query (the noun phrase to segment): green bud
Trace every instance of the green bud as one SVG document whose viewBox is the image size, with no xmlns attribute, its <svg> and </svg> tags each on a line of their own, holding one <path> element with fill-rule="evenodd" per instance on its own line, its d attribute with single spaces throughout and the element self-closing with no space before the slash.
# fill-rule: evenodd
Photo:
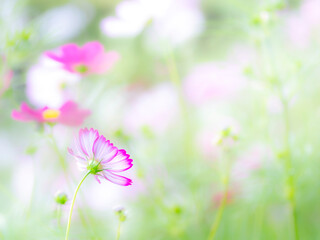
<svg viewBox="0 0 320 240">
<path fill-rule="evenodd" d="M 259 14 L 252 18 L 252 24 L 255 25 L 262 25 L 267 24 L 269 23 L 271 19 L 271 15 L 269 11 L 261 11 Z"/>
<path fill-rule="evenodd" d="M 115 212 L 118 217 L 119 217 L 119 221 L 123 222 L 125 221 L 127 217 L 125 211 L 126 210 L 122 207 L 117 207 L 116 209 L 115 207 Z"/>
<path fill-rule="evenodd" d="M 68 200 L 68 196 L 64 193 L 58 192 L 60 193 L 57 193 L 55 197 L 55 201 L 57 204 L 64 205 Z"/>
<path fill-rule="evenodd" d="M 182 213 L 182 209 L 179 205 L 175 205 L 172 207 L 172 211 L 177 215 L 180 215 Z"/>
<path fill-rule="evenodd" d="M 37 149 L 37 147 L 35 146 L 29 146 L 28 148 L 27 146 L 26 153 L 28 155 L 34 155 L 36 153 Z"/>
<path fill-rule="evenodd" d="M 154 134 L 152 130 L 149 126 L 146 125 L 142 127 L 141 130 L 142 134 L 147 138 L 151 139 L 154 138 Z"/>
</svg>

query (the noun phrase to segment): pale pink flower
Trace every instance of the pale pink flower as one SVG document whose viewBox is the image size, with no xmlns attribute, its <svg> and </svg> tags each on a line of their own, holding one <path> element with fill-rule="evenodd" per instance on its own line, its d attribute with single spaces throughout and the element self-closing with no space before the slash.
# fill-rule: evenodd
<svg viewBox="0 0 320 240">
<path fill-rule="evenodd" d="M 253 171 L 258 169 L 262 167 L 264 160 L 265 160 L 271 156 L 271 151 L 266 146 L 259 144 L 261 145 L 257 145 L 253 146 L 244 153 L 235 163 L 232 169 L 232 178 L 237 180 L 245 178 L 249 176 Z"/>
<path fill-rule="evenodd" d="M 195 104 L 202 104 L 208 102 L 212 100 L 227 100 L 235 98 L 239 92 L 243 87 L 245 83 L 245 79 L 243 75 L 242 70 L 239 66 L 233 64 L 223 63 L 207 63 L 198 66 L 192 70 L 190 74 L 186 78 L 184 82 L 184 89 L 187 97 L 189 101 Z"/>
<path fill-rule="evenodd" d="M 71 99 L 75 98 L 74 88 L 76 83 L 80 81 L 81 77 L 79 75 L 71 73 L 62 68 L 60 63 L 57 62 L 46 56 L 41 56 L 38 61 L 35 65 L 31 66 L 27 73 L 26 88 L 26 94 L 30 102 L 37 107 L 47 106 L 51 108 L 59 108 L 62 104 Z"/>
<path fill-rule="evenodd" d="M 307 46 L 311 41 L 313 37 L 316 37 L 319 41 L 320 37 L 320 2 L 317 0 L 306 0 L 301 2 L 302 3 L 298 11 L 290 12 L 285 20 L 285 29 L 287 33 L 291 43 L 292 43 L 297 47 L 303 48 Z"/>
<path fill-rule="evenodd" d="M 118 175 L 117 173 L 126 171 L 132 167 L 132 159 L 130 159 L 130 155 L 128 155 L 124 149 L 119 149 L 116 147 L 108 140 L 102 135 L 99 135 L 98 131 L 91 128 L 90 130 L 86 128 L 79 131 L 79 136 L 75 138 L 74 143 L 72 147 L 68 149 L 69 153 L 77 160 L 78 165 L 81 170 L 87 170 L 94 175 L 96 180 L 100 183 L 100 179 L 105 179 L 113 183 L 124 186 L 132 185 L 132 180 L 123 176 Z"/>
<path fill-rule="evenodd" d="M 178 97 L 173 86 L 169 84 L 161 84 L 139 95 L 129 104 L 128 109 L 124 117 L 124 127 L 125 131 L 131 134 L 140 134 L 144 127 L 148 127 L 153 133 L 160 134 L 166 131 L 173 122 L 178 115 L 179 111 L 179 104 Z M 133 119 L 132 116 L 136 116 Z"/>
<path fill-rule="evenodd" d="M 69 101 L 64 104 L 58 109 L 54 109 L 46 107 L 39 109 L 33 109 L 29 107 L 26 103 L 22 103 L 19 110 L 12 110 L 12 118 L 18 121 L 26 122 L 30 121 L 34 121 L 40 123 L 59 123 L 64 125 L 73 126 L 77 126 L 81 125 L 86 117 L 90 114 L 90 110 L 80 110 L 77 104 L 71 101 Z"/>
<path fill-rule="evenodd" d="M 213 199 L 213 200 L 215 207 L 219 207 L 222 203 L 225 197 L 226 204 L 231 204 L 234 199 L 235 192 L 231 190 L 228 190 L 225 194 L 225 191 L 221 191 L 214 194 Z"/>
<path fill-rule="evenodd" d="M 135 37 L 143 31 L 146 25 L 148 25 L 148 35 L 152 38 L 157 40 L 162 39 L 168 40 L 174 44 L 180 43 L 189 39 L 199 34 L 203 29 L 204 18 L 201 11 L 200 12 L 198 1 L 190 0 L 164 0 L 160 1 L 154 0 L 127 0 L 120 3 L 116 8 L 116 16 L 108 17 L 101 22 L 101 29 L 108 37 Z"/>
<path fill-rule="evenodd" d="M 61 63 L 66 70 L 73 73 L 77 73 L 82 75 L 95 74 L 102 74 L 109 70 L 119 58 L 119 54 L 115 51 L 105 52 L 104 47 L 102 44 L 96 41 L 86 43 L 82 48 L 76 44 L 72 43 L 61 46 L 58 52 L 52 51 L 47 52 L 46 55 L 56 61 Z"/>
</svg>

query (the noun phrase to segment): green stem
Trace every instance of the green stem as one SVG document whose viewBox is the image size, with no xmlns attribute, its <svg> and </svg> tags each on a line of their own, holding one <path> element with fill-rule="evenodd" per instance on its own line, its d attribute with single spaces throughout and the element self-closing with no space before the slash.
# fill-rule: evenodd
<svg viewBox="0 0 320 240">
<path fill-rule="evenodd" d="M 288 198 L 291 210 L 292 220 L 294 232 L 294 238 L 295 240 L 299 240 L 298 228 L 297 223 L 297 211 L 296 206 L 295 185 L 294 172 L 293 168 L 291 152 L 290 143 L 290 125 L 289 110 L 288 103 L 284 96 L 282 95 L 281 94 L 281 98 L 283 105 L 284 111 L 283 109 L 284 117 L 285 131 L 284 138 L 286 153 L 285 158 L 286 156 L 286 173 L 288 181 L 289 189 Z"/>
<path fill-rule="evenodd" d="M 75 191 L 72 201 L 69 214 L 67 228 L 66 233 L 65 240 L 68 240 L 69 233 L 70 229 L 71 219 L 74 205 L 76 197 L 80 187 L 86 178 L 91 172 L 89 170 L 84 177 L 82 179 L 78 185 Z"/>
<path fill-rule="evenodd" d="M 119 220 L 117 232 L 117 235 L 116 240 L 119 240 L 120 239 L 121 227 L 121 220 Z"/>
<path fill-rule="evenodd" d="M 54 138 L 52 133 L 48 134 L 48 137 L 50 141 L 54 151 L 55 151 L 58 156 L 58 158 L 60 162 L 62 168 L 66 176 L 68 176 L 69 175 L 67 170 L 67 166 L 64 158 L 61 153 L 57 144 Z"/>
<path fill-rule="evenodd" d="M 219 207 L 218 212 L 215 218 L 209 234 L 208 240 L 213 240 L 215 237 L 219 226 L 222 218 L 226 203 L 227 199 L 228 191 L 227 185 L 223 196 L 223 197 L 222 201 Z"/>
<path fill-rule="evenodd" d="M 166 57 L 166 64 L 168 68 L 170 80 L 176 89 L 178 94 L 179 101 L 183 123 L 183 127 L 185 130 L 184 143 L 186 146 L 187 156 L 190 156 L 187 158 L 190 163 L 192 161 L 193 151 L 192 143 L 191 139 L 193 134 L 191 124 L 191 120 L 188 111 L 188 105 L 185 99 L 182 88 L 182 82 L 180 77 L 176 59 L 173 50 L 169 47 L 168 46 L 168 51 Z"/>
<path fill-rule="evenodd" d="M 58 227 L 61 227 L 61 207 L 59 204 L 57 207 L 57 223 Z"/>
</svg>

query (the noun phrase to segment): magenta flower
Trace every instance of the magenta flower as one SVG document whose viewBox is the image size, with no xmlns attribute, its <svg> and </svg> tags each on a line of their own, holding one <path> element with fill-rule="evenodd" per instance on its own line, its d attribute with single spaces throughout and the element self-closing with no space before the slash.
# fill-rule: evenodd
<svg viewBox="0 0 320 240">
<path fill-rule="evenodd" d="M 46 107 L 39 109 L 33 109 L 29 107 L 26 103 L 22 103 L 19 110 L 12 110 L 12 118 L 18 121 L 28 122 L 29 121 L 35 121 L 41 123 L 59 123 L 64 125 L 73 126 L 77 126 L 81 125 L 86 117 L 90 114 L 90 110 L 80 110 L 77 104 L 71 101 L 69 101 L 64 104 L 58 109 L 54 109 Z"/>
<path fill-rule="evenodd" d="M 124 186 L 132 185 L 132 180 L 128 178 L 118 175 L 115 173 L 126 171 L 132 167 L 132 160 L 125 150 L 121 149 L 120 150 L 107 140 L 103 135 L 99 135 L 98 131 L 91 128 L 90 130 L 86 128 L 79 131 L 79 136 L 76 138 L 72 147 L 68 149 L 69 153 L 76 159 L 78 160 L 78 165 L 81 170 L 88 170 L 91 174 L 95 175 L 95 179 L 100 183 L 100 178 L 105 179 L 113 183 Z"/>
<path fill-rule="evenodd" d="M 73 73 L 78 73 L 82 75 L 95 74 L 102 74 L 111 68 L 115 62 L 119 59 L 118 53 L 113 51 L 107 52 L 104 51 L 104 46 L 100 43 L 96 41 L 86 43 L 83 47 L 77 45 L 72 43 L 61 46 L 58 53 L 56 52 L 46 52 L 47 56 L 56 61 L 61 63 L 66 70 Z"/>
</svg>

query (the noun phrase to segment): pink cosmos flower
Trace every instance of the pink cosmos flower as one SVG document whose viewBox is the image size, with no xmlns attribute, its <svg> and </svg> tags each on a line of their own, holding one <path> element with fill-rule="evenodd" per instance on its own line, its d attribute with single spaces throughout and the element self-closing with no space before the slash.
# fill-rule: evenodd
<svg viewBox="0 0 320 240">
<path fill-rule="evenodd" d="M 81 170 L 89 170 L 91 174 L 95 175 L 95 179 L 100 183 L 100 179 L 105 179 L 113 183 L 124 186 L 132 185 L 132 180 L 128 178 L 119 175 L 115 173 L 117 173 L 125 171 L 129 169 L 133 166 L 132 160 L 125 150 L 121 149 L 120 150 L 116 147 L 108 140 L 102 135 L 99 135 L 98 131 L 91 128 L 90 130 L 86 128 L 84 129 L 80 129 L 79 136 L 75 138 L 73 146 L 70 148 L 68 148 L 69 153 L 77 160 L 78 165 Z"/>
<path fill-rule="evenodd" d="M 113 51 L 105 52 L 104 47 L 102 44 L 96 41 L 86 43 L 83 47 L 81 47 L 73 43 L 67 44 L 60 47 L 59 52 L 46 52 L 47 56 L 56 61 L 61 63 L 66 70 L 73 73 L 78 73 L 82 75 L 95 74 L 102 74 L 109 70 L 113 65 L 119 58 L 118 53 Z"/>
<path fill-rule="evenodd" d="M 90 110 L 82 110 L 78 109 L 78 105 L 71 101 L 69 101 L 64 104 L 58 109 L 54 109 L 46 107 L 36 110 L 29 107 L 26 103 L 22 103 L 19 110 L 13 110 L 12 114 L 12 118 L 16 120 L 25 122 L 30 121 L 35 121 L 41 123 L 59 123 L 65 125 L 72 126 L 76 126 L 81 125 L 86 117 L 90 114 Z"/>
</svg>

